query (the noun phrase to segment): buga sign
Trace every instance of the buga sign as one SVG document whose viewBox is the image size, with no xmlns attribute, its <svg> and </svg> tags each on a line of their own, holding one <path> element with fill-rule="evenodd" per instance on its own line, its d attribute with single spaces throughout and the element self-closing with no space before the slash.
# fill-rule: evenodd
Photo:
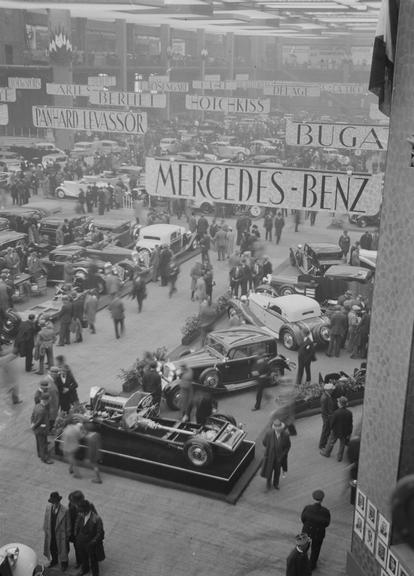
<svg viewBox="0 0 414 576">
<path fill-rule="evenodd" d="M 286 125 L 286 144 L 294 146 L 317 147 L 327 148 L 383 151 L 387 149 L 388 135 L 388 127 L 377 125 L 350 125 L 335 123 L 292 122 L 291 120 L 287 120 Z"/>
<path fill-rule="evenodd" d="M 267 208 L 308 209 L 318 211 L 365 214 L 374 214 L 378 212 L 381 204 L 382 175 L 350 174 L 335 172 L 235 165 L 226 165 L 213 163 L 178 161 L 173 161 L 156 158 L 147 158 L 145 171 L 146 189 L 150 195 L 160 196 L 170 198 L 196 199 L 203 201 L 261 206 Z"/>
<path fill-rule="evenodd" d="M 50 129 L 69 129 L 79 131 L 101 132 L 133 134 L 144 134 L 147 129 L 147 116 L 145 112 L 109 110 L 102 110 L 74 108 L 69 108 L 38 106 L 32 106 L 32 113 L 34 127 Z"/>
<path fill-rule="evenodd" d="M 270 100 L 245 98 L 213 96 L 205 95 L 200 96 L 196 95 L 186 95 L 185 105 L 187 110 L 196 110 L 213 112 L 236 113 L 241 113 L 260 114 L 269 113 L 270 109 Z"/>
</svg>

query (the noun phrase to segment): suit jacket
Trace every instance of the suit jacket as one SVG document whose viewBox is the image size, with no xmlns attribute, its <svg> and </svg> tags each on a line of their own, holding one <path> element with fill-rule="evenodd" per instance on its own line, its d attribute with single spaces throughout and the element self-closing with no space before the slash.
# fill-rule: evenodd
<svg viewBox="0 0 414 576">
<path fill-rule="evenodd" d="M 103 544 L 104 536 L 104 530 L 102 520 L 95 512 L 92 511 L 88 520 L 84 525 L 84 516 L 79 514 L 75 522 L 75 543 L 80 546 L 87 547 L 91 554 L 92 552 L 98 561 L 104 560 L 105 556 Z"/>
<path fill-rule="evenodd" d="M 330 417 L 333 413 L 335 409 L 335 405 L 334 400 L 331 395 L 325 392 L 323 392 L 321 396 L 320 403 L 321 401 L 321 415 L 324 417 Z"/>
<path fill-rule="evenodd" d="M 352 433 L 353 427 L 353 417 L 352 413 L 349 409 L 345 408 L 338 408 L 333 414 L 331 418 L 331 430 L 337 437 L 341 439 L 350 437 Z"/>
<path fill-rule="evenodd" d="M 325 536 L 325 532 L 330 523 L 331 519 L 330 513 L 328 509 L 324 507 L 318 502 L 307 506 L 302 510 L 301 519 L 303 523 L 303 527 L 302 531 L 310 536 L 313 541 L 322 540 Z"/>
<path fill-rule="evenodd" d="M 271 479 L 272 474 L 276 461 L 280 465 L 284 457 L 286 457 L 290 449 L 291 445 L 290 437 L 287 431 L 283 430 L 278 439 L 273 428 L 272 428 L 266 432 L 263 440 L 263 444 L 265 447 L 265 453 L 261 471 L 261 476 L 269 480 Z"/>
<path fill-rule="evenodd" d="M 49 411 L 47 407 L 43 406 L 40 403 L 35 405 L 32 413 L 31 420 L 32 428 L 35 434 L 47 434 L 49 427 Z"/>
<path fill-rule="evenodd" d="M 346 334 L 348 326 L 348 322 L 346 314 L 339 310 L 332 314 L 330 321 L 330 331 L 331 335 L 338 336 L 343 336 Z"/>
</svg>

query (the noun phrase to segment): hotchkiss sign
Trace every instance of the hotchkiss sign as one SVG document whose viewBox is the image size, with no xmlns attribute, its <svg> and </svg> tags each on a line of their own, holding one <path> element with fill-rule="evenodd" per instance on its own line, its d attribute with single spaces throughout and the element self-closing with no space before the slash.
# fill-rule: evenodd
<svg viewBox="0 0 414 576">
<path fill-rule="evenodd" d="M 156 158 L 147 158 L 145 171 L 146 179 L 146 189 L 150 195 L 172 198 L 196 199 L 205 201 L 235 204 L 255 205 L 272 208 L 305 209 L 319 211 L 365 214 L 374 214 L 378 212 L 381 204 L 382 174 L 350 174 L 338 172 L 250 166 L 233 164 L 229 165 L 199 162 L 173 161 Z"/>
</svg>

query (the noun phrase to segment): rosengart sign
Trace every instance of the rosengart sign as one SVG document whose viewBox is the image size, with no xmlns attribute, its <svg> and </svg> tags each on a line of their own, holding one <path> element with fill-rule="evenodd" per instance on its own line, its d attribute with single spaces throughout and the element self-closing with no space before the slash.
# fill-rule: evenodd
<svg viewBox="0 0 414 576">
<path fill-rule="evenodd" d="M 178 198 L 233 204 L 254 205 L 271 208 L 299 209 L 345 213 L 374 214 L 380 210 L 382 190 L 382 174 L 349 174 L 341 172 L 264 167 L 231 164 L 231 165 L 203 162 L 174 161 L 157 158 L 147 158 L 145 173 L 147 191 L 151 195 L 166 197 L 171 199 Z"/>
</svg>

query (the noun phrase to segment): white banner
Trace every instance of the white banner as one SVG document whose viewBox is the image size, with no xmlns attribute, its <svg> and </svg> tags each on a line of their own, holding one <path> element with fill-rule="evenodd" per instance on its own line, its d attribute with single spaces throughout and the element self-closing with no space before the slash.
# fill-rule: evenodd
<svg viewBox="0 0 414 576">
<path fill-rule="evenodd" d="M 279 96 L 296 97 L 300 96 L 309 97 L 320 97 L 320 88 L 318 85 L 310 84 L 304 84 L 298 83 L 297 85 L 291 84 L 280 83 L 276 84 L 264 86 L 264 95 Z"/>
<path fill-rule="evenodd" d="M 206 80 L 202 81 L 198 80 L 192 81 L 192 86 L 194 89 L 211 90 L 235 90 L 237 87 L 237 82 L 235 81 Z"/>
<path fill-rule="evenodd" d="M 248 81 L 249 79 L 249 74 L 247 73 L 238 73 L 240 74 L 236 74 L 235 77 L 236 82 L 239 81 Z"/>
<path fill-rule="evenodd" d="M 88 96 L 93 93 L 99 89 L 99 87 L 91 85 L 66 84 L 54 83 L 46 83 L 46 93 L 51 95 L 62 96 L 70 96 L 74 97 L 81 96 Z"/>
<path fill-rule="evenodd" d="M 150 195 L 172 198 L 197 199 L 206 201 L 236 204 L 255 205 L 265 207 L 295 209 L 310 209 L 316 211 L 365 214 L 374 214 L 378 212 L 381 205 L 382 175 L 356 174 L 349 175 L 343 172 L 336 172 L 265 167 L 182 161 L 172 161 L 156 158 L 147 158 L 145 170 L 145 186 Z"/>
<path fill-rule="evenodd" d="M 110 76 L 104 75 L 102 76 L 94 76 L 88 77 L 88 85 L 93 86 L 103 87 L 110 86 L 115 86 L 116 84 L 116 76 Z"/>
<path fill-rule="evenodd" d="M 8 84 L 9 88 L 22 89 L 28 89 L 32 90 L 37 89 L 41 89 L 41 78 L 11 77 L 8 77 Z"/>
<path fill-rule="evenodd" d="M 195 110 L 215 112 L 234 113 L 262 114 L 269 113 L 270 109 L 270 99 L 256 99 L 205 95 L 201 96 L 191 94 L 193 95 L 186 95 L 185 106 L 187 110 Z"/>
<path fill-rule="evenodd" d="M 173 82 L 160 80 L 156 77 L 147 81 L 142 81 L 141 86 L 142 90 L 146 91 L 163 92 L 170 92 L 185 93 L 189 91 L 189 84 L 186 82 Z"/>
<path fill-rule="evenodd" d="M 16 100 L 16 89 L 14 88 L 0 87 L 0 102 L 15 102 Z"/>
<path fill-rule="evenodd" d="M 293 122 L 289 118 L 286 122 L 286 143 L 293 146 L 299 146 L 316 147 L 354 150 L 369 150 L 382 151 L 387 149 L 388 135 L 388 127 L 376 125 L 355 125 L 335 123 L 327 123 Z"/>
<path fill-rule="evenodd" d="M 368 86 L 363 84 L 347 83 L 324 83 L 320 85 L 321 92 L 322 91 L 337 94 L 344 94 L 348 95 L 352 94 L 359 95 L 366 94 L 368 91 Z"/>
<path fill-rule="evenodd" d="M 221 79 L 220 74 L 205 74 L 204 76 L 204 80 L 207 81 L 220 81 Z"/>
<path fill-rule="evenodd" d="M 147 129 L 147 114 L 143 112 L 111 110 L 99 110 L 75 108 L 50 107 L 42 106 L 32 106 L 32 113 L 33 123 L 35 127 L 42 128 L 67 129 L 79 131 L 101 132 L 134 134 L 144 134 Z"/>
<path fill-rule="evenodd" d="M 7 125 L 9 121 L 8 109 L 8 105 L 6 104 L 0 104 L 0 125 Z"/>
<path fill-rule="evenodd" d="M 165 94 L 159 94 L 135 92 L 96 91 L 90 95 L 89 102 L 93 104 L 116 106 L 125 106 L 139 108 L 165 108 L 167 99 Z"/>
</svg>

